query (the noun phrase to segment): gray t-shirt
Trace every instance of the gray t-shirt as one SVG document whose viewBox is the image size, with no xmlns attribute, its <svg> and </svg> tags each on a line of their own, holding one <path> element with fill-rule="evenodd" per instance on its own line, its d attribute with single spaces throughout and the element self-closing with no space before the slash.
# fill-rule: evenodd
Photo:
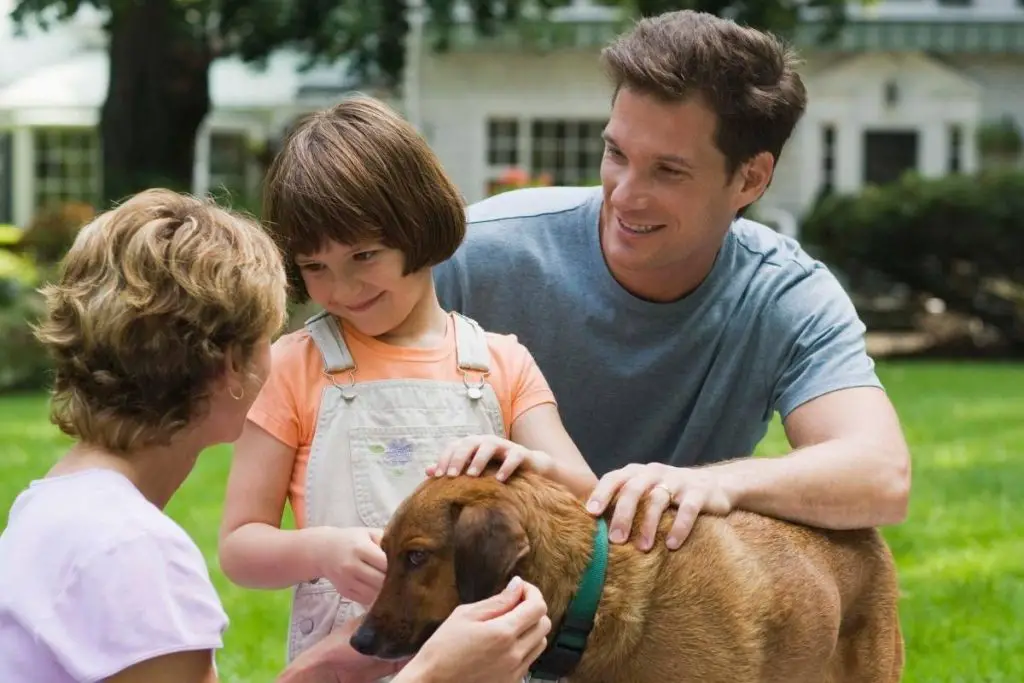
<svg viewBox="0 0 1024 683">
<path fill-rule="evenodd" d="M 600 188 L 532 188 L 497 195 L 469 207 L 468 237 L 453 258 L 435 268 L 435 280 L 442 305 L 475 318 L 487 331 L 516 334 L 532 353 L 552 387 L 568 430 L 598 476 L 632 462 L 661 462 L 683 467 L 751 455 L 776 410 L 784 417 L 801 404 L 829 392 L 849 387 L 881 386 L 864 345 L 864 327 L 847 295 L 828 268 L 805 253 L 797 242 L 746 218 L 735 221 L 710 274 L 695 291 L 673 303 L 651 303 L 632 296 L 613 279 L 600 250 L 598 223 L 601 201 Z"/>
</svg>

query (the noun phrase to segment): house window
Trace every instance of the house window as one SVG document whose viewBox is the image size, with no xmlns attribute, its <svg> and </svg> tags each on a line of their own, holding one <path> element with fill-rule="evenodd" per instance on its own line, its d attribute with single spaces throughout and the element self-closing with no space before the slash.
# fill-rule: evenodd
<svg viewBox="0 0 1024 683">
<path fill-rule="evenodd" d="M 528 119 L 496 118 L 487 120 L 487 141 L 486 156 L 487 176 L 485 191 L 488 195 L 500 188 L 521 183 L 541 183 L 561 185 L 591 185 L 599 183 L 600 165 L 604 150 L 604 144 L 601 135 L 607 120 L 595 119 L 572 120 L 568 119 Z"/>
<path fill-rule="evenodd" d="M 99 202 L 101 185 L 101 166 L 100 143 L 98 132 L 92 128 L 41 128 L 34 131 L 35 185 L 34 205 L 36 209 L 72 201 L 85 202 L 95 206 Z"/>
<path fill-rule="evenodd" d="M 487 163 L 492 166 L 515 166 L 519 164 L 519 122 L 515 119 L 490 119 L 487 125 Z"/>
<path fill-rule="evenodd" d="M 835 147 L 836 137 L 835 126 L 832 124 L 826 124 L 821 127 L 822 142 L 821 175 L 822 179 L 821 184 L 821 194 L 830 194 L 835 188 Z"/>
<path fill-rule="evenodd" d="M 531 172 L 536 175 L 543 173 L 549 174 L 555 185 L 568 185 L 597 184 L 604 145 L 601 134 L 606 124 L 605 120 L 580 120 L 540 119 L 531 122 L 530 138 Z"/>
<path fill-rule="evenodd" d="M 948 128 L 948 173 L 953 174 L 961 173 L 962 167 L 962 161 L 961 157 L 962 151 L 962 143 L 963 137 L 961 125 L 953 124 Z"/>
<path fill-rule="evenodd" d="M 250 157 L 248 138 L 244 132 L 232 131 L 212 131 L 210 135 L 210 189 L 215 193 L 226 192 L 232 195 L 244 197 L 248 195 L 250 187 L 248 174 Z"/>
</svg>

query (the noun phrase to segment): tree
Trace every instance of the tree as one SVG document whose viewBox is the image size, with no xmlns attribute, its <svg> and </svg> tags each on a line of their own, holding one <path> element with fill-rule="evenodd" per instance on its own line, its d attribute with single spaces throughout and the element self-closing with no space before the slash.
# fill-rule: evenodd
<svg viewBox="0 0 1024 683">
<path fill-rule="evenodd" d="M 197 131 L 210 109 L 209 74 L 213 60 L 233 54 L 248 62 L 259 62 L 279 48 L 295 48 L 309 56 L 308 65 L 343 57 L 352 60 L 353 76 L 393 87 L 399 83 L 405 64 L 405 42 L 409 27 L 405 0 L 15 0 L 12 16 L 19 25 L 32 16 L 45 26 L 44 16 L 56 10 L 58 21 L 73 17 L 84 4 L 98 7 L 108 18 L 105 26 L 109 37 L 109 87 L 100 117 L 104 202 L 115 201 L 148 186 L 160 185 L 182 190 L 190 189 Z M 685 7 L 732 15 L 755 26 L 787 30 L 796 24 L 795 0 L 695 0 L 684 2 L 661 0 L 604 0 L 645 15 Z M 482 35 L 492 35 L 523 17 L 528 4 L 541 9 L 541 20 L 552 9 L 570 4 L 569 0 L 467 0 L 474 28 Z M 456 0 L 423 0 L 430 21 L 433 49 L 446 50 L 455 20 Z M 842 16 L 842 0 L 810 0 L 810 4 L 827 7 L 830 16 Z"/>
<path fill-rule="evenodd" d="M 680 9 L 689 9 L 732 18 L 739 23 L 787 35 L 796 28 L 802 12 L 809 11 L 821 14 L 824 28 L 820 37 L 824 40 L 831 40 L 845 21 L 847 0 L 655 0 L 606 0 L 605 4 L 625 5 L 640 16 L 653 16 L 668 11 Z M 875 0 L 860 0 L 867 3 Z"/>
</svg>

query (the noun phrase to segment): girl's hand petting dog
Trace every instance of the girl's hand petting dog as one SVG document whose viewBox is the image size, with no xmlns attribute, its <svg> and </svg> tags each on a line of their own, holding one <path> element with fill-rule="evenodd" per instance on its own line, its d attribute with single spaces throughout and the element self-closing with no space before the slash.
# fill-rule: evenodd
<svg viewBox="0 0 1024 683">
<path fill-rule="evenodd" d="M 358 527 L 346 528 L 322 527 L 316 531 L 320 534 L 315 551 L 320 575 L 330 580 L 339 594 L 366 607 L 372 604 L 381 588 L 387 568 L 386 556 L 380 545 L 382 530 Z"/>
<path fill-rule="evenodd" d="M 427 468 L 427 475 L 435 477 L 460 475 L 464 471 L 471 476 L 478 476 L 492 459 L 500 459 L 502 463 L 496 475 L 498 481 L 505 481 L 518 467 L 523 466 L 543 476 L 550 476 L 555 467 L 552 458 L 544 452 L 529 449 L 512 441 L 492 435 L 471 435 L 454 441 L 448 445 L 436 463 Z"/>
</svg>

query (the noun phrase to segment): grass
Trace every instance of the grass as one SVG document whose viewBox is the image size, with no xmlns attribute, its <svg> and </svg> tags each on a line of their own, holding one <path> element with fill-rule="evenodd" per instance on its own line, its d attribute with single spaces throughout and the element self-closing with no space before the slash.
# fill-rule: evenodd
<svg viewBox="0 0 1024 683">
<path fill-rule="evenodd" d="M 901 415 L 914 455 L 914 480 L 910 517 L 904 525 L 884 530 L 898 561 L 902 586 L 901 619 L 907 646 L 908 665 L 904 680 L 910 683 L 998 683 L 1024 680 L 1024 556 L 1024 418 L 1024 365 L 922 364 L 881 365 L 880 372 Z M 223 488 L 229 466 L 230 450 L 222 447 L 206 453 L 167 511 L 194 536 L 203 550 L 232 622 L 218 663 L 225 682 L 270 682 L 283 664 L 288 592 L 246 591 L 230 584 L 218 570 L 215 547 Z M 7 510 L 22 487 L 45 472 L 67 444 L 47 422 L 44 396 L 0 397 L 0 507 L 5 525 Z M 779 425 L 774 423 L 759 451 L 779 452 L 785 444 Z"/>
</svg>

